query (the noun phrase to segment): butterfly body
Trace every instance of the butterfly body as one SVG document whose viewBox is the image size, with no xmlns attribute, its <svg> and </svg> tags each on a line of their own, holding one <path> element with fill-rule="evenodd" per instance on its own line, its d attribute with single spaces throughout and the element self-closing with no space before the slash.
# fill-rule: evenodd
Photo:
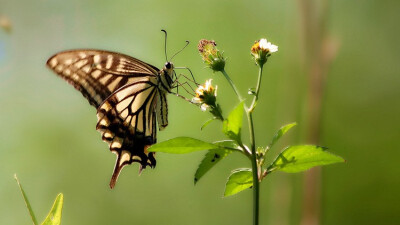
<svg viewBox="0 0 400 225">
<path fill-rule="evenodd" d="M 98 120 L 96 128 L 102 135 L 102 140 L 109 144 L 110 151 L 116 154 L 117 158 L 110 184 L 112 189 L 115 185 L 119 174 L 124 166 L 136 162 L 140 163 L 140 171 L 147 166 L 155 167 L 156 163 L 153 153 L 147 152 L 147 148 L 156 142 L 156 121 L 158 121 L 159 129 L 164 129 L 168 124 L 168 110 L 166 94 L 172 89 L 174 65 L 168 61 L 161 70 L 137 59 L 123 54 L 106 51 L 84 49 L 60 52 L 50 58 L 47 63 L 48 67 L 73 86 L 97 109 L 97 116 Z"/>
</svg>

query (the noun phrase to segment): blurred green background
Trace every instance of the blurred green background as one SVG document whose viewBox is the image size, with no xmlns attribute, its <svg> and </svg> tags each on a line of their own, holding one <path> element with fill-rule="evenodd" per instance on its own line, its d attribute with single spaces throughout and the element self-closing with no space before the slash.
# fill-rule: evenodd
<svg viewBox="0 0 400 225">
<path fill-rule="evenodd" d="M 168 49 L 170 54 L 181 48 L 186 40 L 191 40 L 190 46 L 173 60 L 176 66 L 190 66 L 200 83 L 211 77 L 218 86 L 218 96 L 226 114 L 237 103 L 231 90 L 222 76 L 205 69 L 196 49 L 198 40 L 204 38 L 216 40 L 228 59 L 226 68 L 243 93 L 255 85 L 257 70 L 250 56 L 250 48 L 256 39 L 265 37 L 279 46 L 279 52 L 269 60 L 262 83 L 261 100 L 255 113 L 257 142 L 264 146 L 281 125 L 296 121 L 300 124 L 287 135 L 274 152 L 289 144 L 305 143 L 305 130 L 304 113 L 307 78 L 304 67 L 304 30 L 301 24 L 301 5 L 305 1 L 283 1 L 279 0 L 247 1 L 228 0 L 214 1 L 142 0 L 88 1 L 32 0 L 18 1 L 0 0 L 0 15 L 10 21 L 11 31 L 0 29 L 0 224 L 31 224 L 30 219 L 13 176 L 17 173 L 28 195 L 39 220 L 43 220 L 57 194 L 62 191 L 65 196 L 62 224 L 251 224 L 252 194 L 250 190 L 229 198 L 222 198 L 224 185 L 231 170 L 238 167 L 250 167 L 250 163 L 240 155 L 233 155 L 219 164 L 194 187 L 193 182 L 194 173 L 205 152 L 183 155 L 157 154 L 158 165 L 154 171 L 149 169 L 137 176 L 138 166 L 134 165 L 124 169 L 114 190 L 110 190 L 108 185 L 115 159 L 95 128 L 96 112 L 79 93 L 44 66 L 46 60 L 57 51 L 78 48 L 93 48 L 110 50 L 128 54 L 159 67 L 165 63 L 162 28 L 169 32 Z M 399 124 L 400 106 L 400 49 L 399 40 L 400 1 L 355 1 L 338 0 L 329 2 L 324 29 L 338 45 L 337 54 L 329 68 L 322 108 L 321 135 L 320 143 L 313 143 L 329 147 L 330 151 L 344 157 L 348 163 L 324 167 L 322 173 L 320 223 L 325 225 L 382 224 L 400 224 L 400 184 L 399 180 L 400 134 Z M 261 188 L 261 224 L 295 225 L 300 223 L 302 202 L 303 174 L 275 173 L 263 182 Z M 166 130 L 158 133 L 158 141 L 184 135 L 211 141 L 224 138 L 220 131 L 220 124 L 214 123 L 201 132 L 199 128 L 210 116 L 174 96 L 169 96 L 170 124 Z"/>
</svg>

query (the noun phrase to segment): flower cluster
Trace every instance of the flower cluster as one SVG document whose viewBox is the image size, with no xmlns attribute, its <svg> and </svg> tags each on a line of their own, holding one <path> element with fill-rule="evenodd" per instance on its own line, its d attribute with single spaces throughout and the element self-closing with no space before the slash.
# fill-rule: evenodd
<svg viewBox="0 0 400 225">
<path fill-rule="evenodd" d="M 224 69 L 225 65 L 225 59 L 222 54 L 217 48 L 217 43 L 213 40 L 209 40 L 203 39 L 199 41 L 198 50 L 203 60 L 214 72 L 217 71 L 222 72 L 222 73 L 228 81 L 236 93 L 239 99 L 242 99 L 236 87 L 233 83 Z M 216 93 L 217 87 L 214 88 L 211 84 L 211 79 L 206 81 L 204 85 L 199 86 L 195 92 L 195 96 L 192 101 L 195 103 L 200 104 L 202 110 L 204 111 L 210 108 L 210 112 L 215 116 L 215 118 L 223 120 L 222 111 L 220 107 L 216 102 Z M 261 68 L 266 63 L 269 56 L 273 53 L 278 51 L 278 46 L 272 44 L 265 39 L 259 39 L 251 48 L 251 53 L 256 62 Z M 254 107 L 258 96 L 259 84 L 255 90 L 251 90 L 251 94 L 256 96 L 253 101 L 251 111 Z M 261 78 L 259 76 L 259 81 Z"/>
<path fill-rule="evenodd" d="M 214 116 L 202 125 L 201 130 L 213 121 L 220 120 L 222 127 L 222 132 L 228 139 L 208 143 L 204 141 L 186 137 L 175 138 L 152 146 L 150 151 L 154 152 L 158 151 L 179 154 L 208 149 L 208 152 L 203 159 L 197 169 L 194 180 L 195 184 L 214 165 L 227 156 L 232 152 L 240 152 L 251 161 L 251 168 L 240 168 L 233 170 L 226 183 L 224 197 L 234 195 L 241 191 L 252 188 L 254 199 L 253 224 L 259 225 L 259 207 L 260 183 L 271 173 L 279 170 L 292 173 L 304 171 L 316 166 L 325 165 L 338 162 L 345 162 L 342 158 L 326 152 L 324 148 L 318 146 L 306 145 L 289 146 L 279 153 L 274 159 L 266 157 L 272 153 L 267 154 L 276 142 L 290 129 L 297 124 L 295 123 L 288 124 L 280 128 L 270 142 L 266 147 L 257 145 L 255 131 L 255 125 L 263 126 L 263 124 L 256 124 L 253 118 L 254 110 L 258 103 L 264 64 L 266 63 L 271 54 L 278 51 L 278 46 L 272 44 L 265 39 L 258 40 L 251 48 L 251 54 L 258 68 L 258 77 L 256 86 L 249 91 L 251 103 L 247 104 L 225 69 L 225 60 L 221 53 L 216 47 L 215 41 L 202 39 L 199 43 L 198 49 L 203 60 L 211 70 L 220 72 L 224 77 L 236 94 L 239 103 L 224 119 L 220 105 L 217 101 L 217 86 L 213 86 L 211 78 L 203 84 L 198 86 L 195 91 L 189 84 L 194 93 L 188 93 L 194 96 L 190 102 L 200 106 L 201 110 L 210 112 Z M 242 135 L 243 119 L 244 112 L 247 118 L 249 144 L 245 143 Z M 293 156 L 296 156 L 295 162 L 307 162 L 311 161 L 314 163 L 293 163 Z M 198 85 L 198 83 L 193 80 L 193 83 Z M 184 96 L 180 96 L 187 100 Z"/>
<path fill-rule="evenodd" d="M 198 50 L 203 59 L 203 60 L 212 70 L 217 71 L 223 71 L 225 66 L 225 60 L 222 53 L 216 48 L 216 44 L 215 41 L 211 40 L 202 39 L 201 41 L 200 39 L 198 46 Z"/>
<path fill-rule="evenodd" d="M 269 42 L 265 39 L 261 39 L 257 41 L 256 41 L 254 45 L 251 48 L 251 53 L 255 60 L 257 65 L 261 66 L 265 64 L 267 60 L 268 57 L 273 53 L 278 51 L 278 46 L 274 45 L 270 42 Z"/>
</svg>

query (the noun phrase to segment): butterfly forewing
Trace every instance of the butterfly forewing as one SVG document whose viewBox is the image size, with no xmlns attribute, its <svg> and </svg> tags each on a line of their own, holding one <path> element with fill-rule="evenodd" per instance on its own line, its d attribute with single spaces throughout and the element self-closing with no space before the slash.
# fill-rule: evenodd
<svg viewBox="0 0 400 225">
<path fill-rule="evenodd" d="M 97 108 L 109 96 L 118 89 L 127 84 L 132 83 L 138 78 L 151 76 L 156 77 L 158 72 L 157 68 L 132 57 L 123 54 L 105 51 L 93 50 L 72 50 L 59 53 L 50 58 L 47 63 L 48 66 L 64 79 L 70 83 L 86 97 L 89 102 Z"/>
<path fill-rule="evenodd" d="M 118 155 L 110 185 L 113 189 L 120 172 L 123 167 L 134 162 L 140 163 L 141 170 L 147 166 L 155 167 L 156 161 L 153 153 L 148 153 L 146 149 L 156 142 L 156 117 L 158 117 L 160 130 L 167 125 L 167 105 L 165 91 L 159 89 L 158 84 L 160 76 L 159 70 L 155 67 L 129 56 L 117 53 L 95 50 L 73 50 L 56 54 L 48 60 L 47 65 L 81 92 L 97 110 L 98 122 L 96 128 L 102 135 L 102 139 L 109 144 L 110 150 Z"/>
</svg>

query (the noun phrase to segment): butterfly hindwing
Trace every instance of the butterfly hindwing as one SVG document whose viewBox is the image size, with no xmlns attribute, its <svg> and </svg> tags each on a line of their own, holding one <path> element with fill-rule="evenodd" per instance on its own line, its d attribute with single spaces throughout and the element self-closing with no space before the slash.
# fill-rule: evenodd
<svg viewBox="0 0 400 225">
<path fill-rule="evenodd" d="M 104 101 L 98 109 L 97 113 L 98 121 L 96 128 L 102 133 L 103 140 L 108 143 L 111 151 L 117 154 L 117 159 L 110 185 L 113 188 L 121 170 L 124 166 L 136 162 L 140 163 L 141 169 L 147 166 L 154 167 L 156 163 L 153 153 L 147 153 L 146 148 L 156 142 L 155 115 L 155 109 L 158 99 L 158 90 L 156 84 L 156 80 L 148 76 L 148 80 L 141 80 L 123 87 L 118 90 L 112 95 Z"/>
</svg>

